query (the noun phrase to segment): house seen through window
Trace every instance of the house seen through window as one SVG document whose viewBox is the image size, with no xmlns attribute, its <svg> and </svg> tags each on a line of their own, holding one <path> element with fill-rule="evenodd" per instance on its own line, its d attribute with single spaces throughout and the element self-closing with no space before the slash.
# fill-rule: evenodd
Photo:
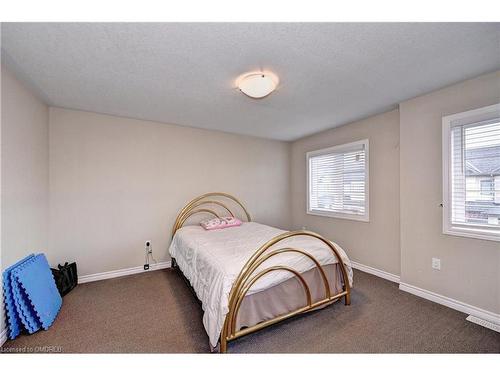
<svg viewBox="0 0 500 375">
<path fill-rule="evenodd" d="M 454 129 L 453 133 L 455 142 L 463 142 L 464 146 L 463 153 L 454 154 L 454 166 L 456 170 L 456 183 L 454 194 L 455 203 L 454 222 L 460 222 L 495 225 L 500 227 L 500 121 L 490 124 Z M 461 190 L 461 178 L 465 179 L 465 191 Z M 460 169 L 463 163 L 463 178 Z"/>
<path fill-rule="evenodd" d="M 454 234 L 458 232 L 465 233 L 474 237 L 489 239 L 500 240 L 500 106 L 496 105 L 443 118 L 443 136 L 445 141 L 443 150 L 444 166 L 448 173 L 444 178 L 444 200 L 445 204 L 444 221 L 444 227 L 445 233 Z"/>
</svg>

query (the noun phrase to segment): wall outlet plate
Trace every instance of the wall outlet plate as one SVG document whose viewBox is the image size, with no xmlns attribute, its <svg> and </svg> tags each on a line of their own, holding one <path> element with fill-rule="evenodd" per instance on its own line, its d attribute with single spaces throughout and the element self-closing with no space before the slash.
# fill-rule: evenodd
<svg viewBox="0 0 500 375">
<path fill-rule="evenodd" d="M 437 270 L 441 270 L 441 260 L 438 258 L 432 258 L 432 268 Z"/>
</svg>

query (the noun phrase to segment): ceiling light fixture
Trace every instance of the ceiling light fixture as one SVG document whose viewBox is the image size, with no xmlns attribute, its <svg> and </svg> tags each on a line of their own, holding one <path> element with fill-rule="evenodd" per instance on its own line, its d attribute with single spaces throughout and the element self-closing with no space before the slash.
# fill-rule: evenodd
<svg viewBox="0 0 500 375">
<path fill-rule="evenodd" d="M 270 72 L 253 72 L 249 73 L 246 73 L 237 78 L 236 85 L 242 93 L 250 97 L 256 99 L 264 98 L 273 92 L 276 88 L 279 82 L 278 77 L 274 74 Z"/>
</svg>

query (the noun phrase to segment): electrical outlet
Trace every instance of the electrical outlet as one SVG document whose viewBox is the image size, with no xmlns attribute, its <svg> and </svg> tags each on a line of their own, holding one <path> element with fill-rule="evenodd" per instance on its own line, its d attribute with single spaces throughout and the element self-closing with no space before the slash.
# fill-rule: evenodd
<svg viewBox="0 0 500 375">
<path fill-rule="evenodd" d="M 441 260 L 438 258 L 432 258 L 432 268 L 437 270 L 441 270 Z"/>
</svg>

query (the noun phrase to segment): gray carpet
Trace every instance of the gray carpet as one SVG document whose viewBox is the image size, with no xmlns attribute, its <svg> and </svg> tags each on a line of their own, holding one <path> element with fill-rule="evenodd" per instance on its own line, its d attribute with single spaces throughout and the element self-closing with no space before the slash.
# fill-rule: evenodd
<svg viewBox="0 0 500 375">
<path fill-rule="evenodd" d="M 398 290 L 397 284 L 355 270 L 351 307 L 338 303 L 323 309 L 290 320 L 230 343 L 228 352 L 237 353 L 465 353 L 500 352 L 500 334 L 464 320 L 467 315 Z M 173 353 L 178 352 L 208 352 L 208 340 L 202 324 L 202 309 L 189 289 L 175 271 L 168 269 L 80 285 L 64 298 L 63 308 L 50 330 L 22 336 L 5 344 L 2 351 L 47 351 L 80 353 L 143 352 Z"/>
</svg>

